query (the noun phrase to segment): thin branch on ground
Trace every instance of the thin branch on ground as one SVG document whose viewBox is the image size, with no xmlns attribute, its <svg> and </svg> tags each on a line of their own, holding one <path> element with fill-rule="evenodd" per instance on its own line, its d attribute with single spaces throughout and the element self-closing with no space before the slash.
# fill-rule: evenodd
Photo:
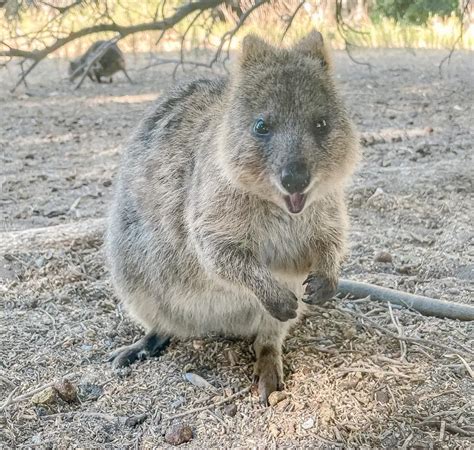
<svg viewBox="0 0 474 450">
<path fill-rule="evenodd" d="M 471 377 L 472 378 L 474 379 L 474 371 L 464 358 L 461 355 L 457 354 L 456 356 L 458 357 L 464 366 Z"/>
<path fill-rule="evenodd" d="M 4 410 L 5 408 L 9 406 L 29 399 L 38 393 L 46 389 L 55 385 L 57 381 L 53 381 L 42 385 L 17 397 L 13 397 L 18 388 L 18 387 L 13 390 L 5 401 L 0 407 L 0 411 Z M 70 379 L 75 377 L 79 374 L 75 373 L 71 373 L 62 377 L 62 379 Z"/>
<path fill-rule="evenodd" d="M 390 302 L 387 303 L 392 322 L 396 328 L 398 332 L 400 337 L 404 337 L 403 328 L 399 322 L 398 318 L 394 315 L 392 306 Z M 407 349 L 406 342 L 401 339 L 399 340 L 400 348 L 400 360 L 404 361 L 406 359 Z"/>
<path fill-rule="evenodd" d="M 451 433 L 458 434 L 461 436 L 472 437 L 474 436 L 474 427 L 469 426 L 469 427 L 462 428 L 454 424 L 446 423 L 445 426 L 445 430 Z M 416 423 L 415 426 L 419 428 L 420 427 L 425 426 L 433 428 L 439 429 L 443 421 L 423 421 L 425 422 Z"/>
<path fill-rule="evenodd" d="M 398 378 L 414 379 L 413 377 L 399 372 L 395 373 L 395 372 L 374 369 L 356 367 L 352 368 L 343 368 L 336 371 L 340 374 L 355 373 L 365 373 L 378 375 L 383 376 L 392 376 Z"/>
<path fill-rule="evenodd" d="M 410 294 L 405 292 L 395 290 L 381 287 L 370 284 L 348 280 L 340 280 L 338 291 L 343 295 L 351 295 L 360 298 L 365 298 L 369 296 L 373 301 L 388 302 L 415 310 L 424 315 L 468 321 L 474 320 L 474 306 L 458 303 L 444 301 L 423 296 Z"/>
<path fill-rule="evenodd" d="M 220 401 L 212 404 L 197 408 L 194 408 L 181 413 L 176 414 L 168 417 L 164 419 L 170 421 L 187 415 L 192 414 L 210 409 L 215 407 L 220 406 L 236 398 L 243 396 L 251 390 L 252 386 L 249 386 Z"/>
<path fill-rule="evenodd" d="M 394 338 L 392 339 L 402 340 L 409 343 L 421 345 L 425 347 L 430 348 L 434 347 L 449 353 L 454 354 L 459 354 L 471 357 L 474 357 L 474 352 L 468 352 L 461 350 L 433 341 L 421 338 L 417 338 L 405 336 L 400 336 L 384 327 L 379 325 L 369 318 L 364 315 L 348 309 L 344 308 L 337 307 L 336 310 L 353 316 L 357 318 L 361 319 L 367 322 L 369 326 L 380 331 L 389 337 Z"/>
</svg>

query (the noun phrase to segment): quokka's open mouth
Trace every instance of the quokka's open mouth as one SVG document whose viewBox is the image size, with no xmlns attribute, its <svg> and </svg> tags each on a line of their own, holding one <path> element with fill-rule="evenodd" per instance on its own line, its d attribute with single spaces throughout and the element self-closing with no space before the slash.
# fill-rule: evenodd
<svg viewBox="0 0 474 450">
<path fill-rule="evenodd" d="M 306 199 L 306 194 L 300 193 L 292 193 L 294 194 L 286 195 L 284 197 L 285 201 L 289 212 L 293 214 L 297 214 L 301 212 L 303 209 L 305 205 Z"/>
</svg>

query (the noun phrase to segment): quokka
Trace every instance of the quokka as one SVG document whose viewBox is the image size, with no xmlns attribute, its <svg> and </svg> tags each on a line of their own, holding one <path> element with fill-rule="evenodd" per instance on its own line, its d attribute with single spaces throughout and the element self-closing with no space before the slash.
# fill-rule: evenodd
<svg viewBox="0 0 474 450">
<path fill-rule="evenodd" d="M 265 403 L 270 393 L 281 388 L 283 380 L 281 348 L 287 333 L 314 304 L 322 304 L 334 296 L 345 248 L 347 221 L 344 188 L 359 158 L 358 138 L 333 81 L 331 63 L 320 32 L 314 31 L 291 49 L 277 48 L 250 34 L 244 40 L 238 61 L 228 77 L 198 79 L 178 86 L 160 98 L 136 130 L 123 156 L 108 226 L 107 249 L 113 282 L 118 295 L 128 311 L 146 330 L 146 335 L 135 344 L 117 350 L 111 357 L 115 366 L 122 366 L 161 352 L 172 337 L 185 338 L 215 333 L 232 336 L 253 337 L 256 360 L 254 374 L 261 400 Z"/>
<path fill-rule="evenodd" d="M 92 65 L 87 72 L 87 76 L 93 81 L 102 82 L 102 77 L 108 77 L 110 82 L 112 82 L 112 75 L 121 70 L 131 84 L 132 82 L 126 70 L 125 60 L 122 52 L 116 44 L 111 44 L 105 51 Z M 68 73 L 71 81 L 82 75 L 86 69 L 89 63 L 101 46 L 105 46 L 107 42 L 100 40 L 91 45 L 84 55 L 70 62 Z"/>
</svg>

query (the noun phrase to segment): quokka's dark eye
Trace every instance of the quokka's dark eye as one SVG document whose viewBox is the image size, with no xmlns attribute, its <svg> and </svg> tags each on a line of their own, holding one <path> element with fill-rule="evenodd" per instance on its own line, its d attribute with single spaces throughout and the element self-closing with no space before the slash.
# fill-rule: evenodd
<svg viewBox="0 0 474 450">
<path fill-rule="evenodd" d="M 270 131 L 268 126 L 263 119 L 257 119 L 254 124 L 253 129 L 254 133 L 259 136 L 264 136 L 268 135 Z"/>
<path fill-rule="evenodd" d="M 321 131 L 327 127 L 327 123 L 325 119 L 320 119 L 322 120 L 317 121 L 315 125 L 316 129 L 319 129 L 317 130 Z"/>
</svg>

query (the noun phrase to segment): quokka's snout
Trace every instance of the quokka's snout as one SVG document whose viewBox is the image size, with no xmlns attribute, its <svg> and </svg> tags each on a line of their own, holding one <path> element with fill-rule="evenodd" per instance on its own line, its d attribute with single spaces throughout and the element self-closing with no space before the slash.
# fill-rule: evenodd
<svg viewBox="0 0 474 450">
<path fill-rule="evenodd" d="M 302 212 L 306 202 L 306 190 L 310 184 L 311 178 L 310 172 L 305 162 L 300 160 L 292 162 L 284 166 L 280 175 L 280 182 L 287 194 L 284 196 L 285 202 L 289 212 L 295 214 Z"/>
</svg>

